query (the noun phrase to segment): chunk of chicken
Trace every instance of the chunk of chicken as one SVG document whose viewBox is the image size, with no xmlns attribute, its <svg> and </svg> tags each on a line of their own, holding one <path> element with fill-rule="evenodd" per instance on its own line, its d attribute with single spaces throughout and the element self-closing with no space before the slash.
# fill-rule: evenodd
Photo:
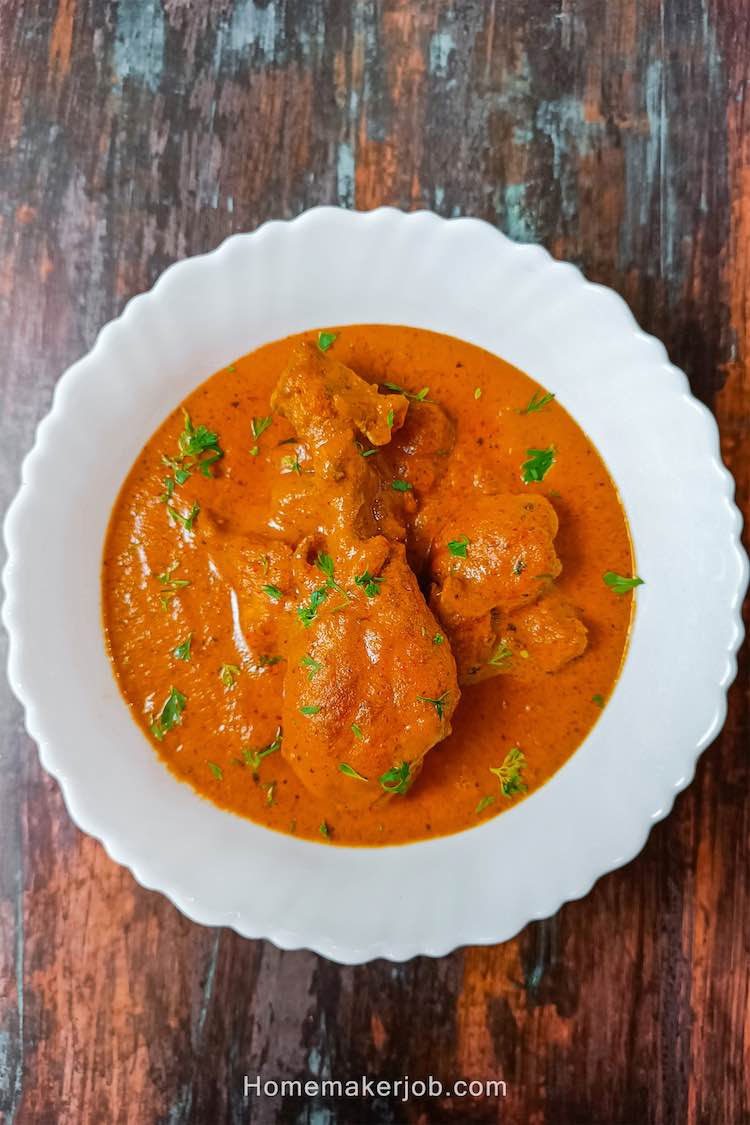
<svg viewBox="0 0 750 1125">
<path fill-rule="evenodd" d="M 474 683 L 498 675 L 508 675 L 526 680 L 559 671 L 563 666 L 583 653 L 587 645 L 587 631 L 570 603 L 551 582 L 536 601 L 507 614 L 500 611 L 492 611 L 480 618 L 464 620 L 445 630 L 451 641 L 461 684 Z"/>
<path fill-rule="evenodd" d="M 299 602 L 296 622 L 290 628 L 283 708 L 283 753 L 307 788 L 333 802 L 365 807 L 384 794 L 405 792 L 419 771 L 425 754 L 450 731 L 450 718 L 459 698 L 454 659 L 447 645 L 433 643 L 439 629 L 405 557 L 398 496 L 363 452 L 362 437 L 377 448 L 388 443 L 393 429 L 403 424 L 408 404 L 402 395 L 381 395 L 342 364 L 323 355 L 315 346 L 297 345 L 273 395 L 272 406 L 289 420 L 313 470 L 305 485 L 307 537 L 296 552 L 292 582 Z"/>
<path fill-rule="evenodd" d="M 386 477 L 407 479 L 420 499 L 431 490 L 443 474 L 455 442 L 455 427 L 453 422 L 438 404 L 426 401 L 412 401 L 402 425 L 394 430 L 392 439 L 379 455 L 377 464 Z"/>
<path fill-rule="evenodd" d="M 587 645 L 587 629 L 577 616 L 575 608 L 552 583 L 534 604 L 523 607 L 496 622 L 495 629 L 497 646 L 493 655 L 498 672 L 526 679 L 559 671 L 563 666 L 583 653 Z"/>
<path fill-rule="evenodd" d="M 458 699 L 455 664 L 448 645 L 433 643 L 438 627 L 407 564 L 403 547 L 376 536 L 362 544 L 354 562 L 335 569 L 335 580 L 347 593 L 332 588 L 309 626 L 291 629 L 282 718 L 284 734 L 283 753 L 307 788 L 324 800 L 353 807 L 368 807 L 387 793 L 405 793 L 420 771 L 425 754 L 450 732 L 450 716 Z M 308 565 L 308 574 L 300 576 L 300 587 L 308 593 L 307 608 L 320 582 L 320 571 Z M 372 574 L 372 582 L 356 584 L 348 578 L 358 572 Z"/>
<path fill-rule="evenodd" d="M 439 537 L 432 541 L 429 559 L 430 576 L 434 584 L 433 599 L 442 620 L 447 624 L 478 617 L 494 609 L 509 611 L 535 599 L 540 593 L 540 582 L 548 581 L 560 574 L 561 566 L 552 542 L 558 531 L 558 519 L 553 507 L 542 495 L 506 495 L 472 497 L 471 505 L 457 511 L 440 529 Z"/>
<path fill-rule="evenodd" d="M 303 342 L 294 347 L 287 366 L 272 395 L 271 406 L 290 421 L 298 440 L 301 472 L 284 474 L 272 499 L 276 510 L 273 526 L 287 536 L 293 528 L 308 534 L 325 530 L 326 535 L 339 534 L 345 538 L 364 537 L 380 532 L 396 540 L 405 536 L 394 493 L 384 488 L 380 476 L 370 463 L 363 437 L 375 448 L 390 442 L 392 430 L 402 426 L 410 403 L 400 394 L 383 395 L 343 364 L 325 356 L 314 344 Z"/>
<path fill-rule="evenodd" d="M 377 454 L 376 465 L 385 481 L 406 480 L 411 486 L 411 490 L 397 494 L 400 498 L 400 517 L 406 527 L 407 552 L 410 564 L 418 574 L 422 575 L 426 553 L 420 534 L 419 511 L 446 470 L 455 441 L 455 427 L 453 422 L 438 404 L 426 401 L 412 401 L 403 425 L 393 433 L 392 441 Z"/>
<path fill-rule="evenodd" d="M 505 673 L 524 677 L 554 671 L 586 649 L 586 629 L 551 584 L 562 568 L 553 545 L 559 522 L 551 504 L 542 495 L 503 495 L 474 497 L 466 514 L 451 514 L 433 535 L 428 562 L 432 586 L 430 603 L 453 645 L 461 684 Z"/>
</svg>

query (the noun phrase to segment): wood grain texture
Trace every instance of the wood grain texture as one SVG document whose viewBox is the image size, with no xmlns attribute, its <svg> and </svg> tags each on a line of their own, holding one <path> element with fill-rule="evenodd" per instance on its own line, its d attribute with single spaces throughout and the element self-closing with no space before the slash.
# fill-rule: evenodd
<svg viewBox="0 0 750 1125">
<path fill-rule="evenodd" d="M 366 208 L 382 203 L 484 217 L 516 238 L 539 241 L 624 295 L 645 329 L 662 337 L 698 395 L 715 409 L 743 511 L 750 513 L 750 119 L 746 114 L 750 65 L 750 10 L 739 0 L 487 0 L 203 0 L 1 0 L 0 21 L 0 337 L 3 341 L 0 498 L 5 505 L 18 484 L 19 464 L 63 368 L 90 347 L 98 329 L 175 259 L 212 248 L 226 235 L 325 201 Z M 658 825 L 639 859 L 599 882 L 590 895 L 501 947 L 463 950 L 441 960 L 349 968 L 194 926 L 161 897 L 143 890 L 70 823 L 56 785 L 41 771 L 16 704 L 3 687 L 0 756 L 0 1120 L 24 1125 L 217 1122 L 498 1122 L 548 1125 L 730 1125 L 750 1121 L 750 799 L 750 682 L 746 656 L 731 694 L 728 723 L 668 820 Z M 284 1077 L 504 1077 L 508 1099 L 330 1101 L 275 1098 L 251 1104 L 242 1095 L 244 1074 Z"/>
</svg>

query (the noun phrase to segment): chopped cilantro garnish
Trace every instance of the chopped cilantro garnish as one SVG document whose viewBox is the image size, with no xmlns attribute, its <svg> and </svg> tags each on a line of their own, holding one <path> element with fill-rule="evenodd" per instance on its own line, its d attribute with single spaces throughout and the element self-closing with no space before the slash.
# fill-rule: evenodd
<svg viewBox="0 0 750 1125">
<path fill-rule="evenodd" d="M 467 558 L 467 548 L 471 542 L 465 535 L 455 540 L 449 541 L 448 546 L 448 550 L 452 556 L 456 557 Z"/>
<path fill-rule="evenodd" d="M 400 765 L 394 766 L 383 774 L 379 779 L 380 784 L 383 790 L 390 794 L 402 794 L 406 792 L 410 784 L 410 765 L 403 761 Z"/>
<path fill-rule="evenodd" d="M 527 406 L 519 411 L 520 415 L 529 414 L 540 410 L 550 402 L 555 399 L 555 393 L 543 393 L 539 391 L 535 391 L 532 396 Z"/>
<path fill-rule="evenodd" d="M 184 528 L 190 532 L 193 528 L 194 524 L 200 511 L 200 505 L 196 502 L 194 502 L 188 514 L 181 513 L 174 508 L 171 504 L 167 504 L 167 511 L 170 517 L 175 521 L 181 523 Z"/>
<path fill-rule="evenodd" d="M 176 659 L 188 662 L 191 660 L 191 643 L 193 634 L 190 632 L 184 641 L 173 650 L 173 655 Z"/>
<path fill-rule="evenodd" d="M 332 581 L 334 576 L 334 563 L 332 557 L 326 553 L 322 552 L 318 552 L 315 562 L 316 567 L 330 580 Z"/>
<path fill-rule="evenodd" d="M 290 473 L 302 474 L 302 467 L 297 453 L 293 455 L 286 455 L 282 457 L 281 462 L 282 472 L 289 474 Z"/>
<path fill-rule="evenodd" d="M 274 740 L 267 746 L 257 751 L 250 748 L 243 748 L 242 753 L 245 764 L 249 765 L 254 770 L 258 769 L 262 760 L 266 757 L 280 750 L 282 743 L 282 731 L 280 726 L 277 730 Z"/>
<path fill-rule="evenodd" d="M 429 387 L 425 386 L 419 392 L 415 393 L 410 392 L 398 385 L 390 382 L 386 382 L 381 384 L 387 389 L 395 393 L 401 394 L 411 401 L 416 401 L 423 402 L 429 392 Z"/>
<path fill-rule="evenodd" d="M 307 654 L 300 661 L 301 665 L 309 669 L 308 674 L 308 681 L 312 681 L 316 673 L 321 670 L 322 664 L 317 661 Z"/>
<path fill-rule="evenodd" d="M 318 610 L 328 596 L 328 592 L 326 587 L 321 587 L 311 594 L 309 605 L 298 606 L 297 613 L 299 619 L 305 628 L 308 628 L 317 617 Z"/>
<path fill-rule="evenodd" d="M 326 586 L 336 590 L 348 597 L 345 590 L 334 580 L 334 563 L 332 557 L 324 552 L 319 552 L 315 561 L 316 567 L 327 577 Z"/>
<path fill-rule="evenodd" d="M 274 601 L 280 601 L 284 596 L 283 592 L 275 585 L 268 584 L 261 587 L 261 590 L 270 598 Z"/>
<path fill-rule="evenodd" d="M 506 667 L 512 657 L 512 650 L 505 642 L 501 642 L 489 660 L 488 663 L 494 667 L 501 668 Z"/>
<path fill-rule="evenodd" d="M 416 696 L 418 699 L 434 706 L 439 719 L 443 720 L 444 710 L 447 705 L 449 697 L 449 692 L 445 691 L 440 697 L 434 698 L 421 695 Z"/>
<path fill-rule="evenodd" d="M 318 335 L 318 347 L 324 353 L 328 351 L 338 337 L 338 333 L 326 331 L 320 331 Z"/>
<path fill-rule="evenodd" d="M 521 477 L 524 483 L 539 482 L 543 480 L 549 470 L 555 462 L 555 447 L 551 445 L 545 449 L 527 449 L 528 460 L 523 463 L 521 471 Z"/>
<path fill-rule="evenodd" d="M 490 772 L 497 776 L 502 794 L 507 798 L 518 794 L 527 792 L 527 785 L 523 782 L 521 774 L 526 765 L 526 758 L 520 749 L 516 747 L 509 751 L 500 767 L 490 767 Z"/>
<path fill-rule="evenodd" d="M 191 581 L 186 579 L 177 579 L 173 577 L 180 564 L 174 561 L 165 571 L 160 574 L 155 576 L 163 588 L 160 598 L 160 602 L 163 609 L 167 609 L 171 600 L 178 592 L 178 591 L 191 585 Z"/>
<path fill-rule="evenodd" d="M 614 572 L 606 572 L 603 577 L 605 584 L 611 588 L 615 594 L 623 595 L 638 586 L 645 584 L 643 580 L 637 576 L 630 578 L 620 575 Z"/>
<path fill-rule="evenodd" d="M 369 597 L 374 597 L 380 594 L 379 586 L 385 581 L 382 577 L 371 575 L 368 568 L 360 575 L 355 577 L 355 584 L 364 590 L 365 594 Z"/>
<path fill-rule="evenodd" d="M 271 425 L 273 421 L 273 416 L 265 416 L 263 417 L 253 417 L 251 423 L 251 433 L 255 443 L 250 450 L 251 456 L 258 456 L 259 452 L 259 447 L 258 442 L 261 436 Z"/>
<path fill-rule="evenodd" d="M 241 674 L 241 670 L 237 665 L 225 663 L 220 666 L 219 677 L 223 685 L 229 689 L 233 687 L 237 677 Z"/>
<path fill-rule="evenodd" d="M 207 429 L 204 425 L 194 426 L 187 411 L 183 410 L 184 420 L 184 428 L 178 438 L 179 454 L 176 458 L 162 454 L 162 463 L 172 469 L 174 475 L 164 479 L 165 492 L 159 499 L 168 504 L 174 493 L 175 487 L 184 485 L 196 468 L 205 477 L 211 477 L 213 473 L 211 466 L 225 455 L 219 445 L 218 434 Z"/>
<path fill-rule="evenodd" d="M 346 763 L 340 763 L 338 766 L 339 771 L 346 776 L 352 778 L 364 781 L 368 780 L 354 768 Z"/>
<path fill-rule="evenodd" d="M 181 722 L 181 717 L 186 705 L 186 698 L 179 690 L 172 686 L 168 695 L 157 718 L 151 724 L 151 732 L 157 740 L 162 741 L 166 733 Z"/>
</svg>

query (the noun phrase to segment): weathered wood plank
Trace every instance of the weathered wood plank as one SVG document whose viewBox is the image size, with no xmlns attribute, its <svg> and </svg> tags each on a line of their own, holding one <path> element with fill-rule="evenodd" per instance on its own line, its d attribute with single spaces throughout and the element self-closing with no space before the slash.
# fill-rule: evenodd
<svg viewBox="0 0 750 1125">
<path fill-rule="evenodd" d="M 625 295 L 644 327 L 662 337 L 700 396 L 715 408 L 745 513 L 750 501 L 750 376 L 748 372 L 750 193 L 750 131 L 745 113 L 750 45 L 750 15 L 740 2 L 653 0 L 604 5 L 595 0 L 438 0 L 332 0 L 214 0 L 195 6 L 180 0 L 6 0 L 0 8 L 0 316 L 3 344 L 0 499 L 7 503 L 18 482 L 18 466 L 61 370 L 91 345 L 100 326 L 178 257 L 211 248 L 227 234 L 323 201 L 366 207 L 384 203 L 485 217 L 515 237 L 540 241 Z M 506 946 L 458 952 L 443 960 L 348 968 L 193 926 L 158 896 L 142 890 L 69 822 L 56 787 L 41 771 L 6 688 L 0 697 L 0 1119 L 19 1122 L 402 1121 L 716 1123 L 750 1120 L 749 779 L 750 685 L 746 660 L 732 693 L 726 730 L 641 856 L 548 922 L 535 924 Z M 446 1099 L 349 1105 L 271 1098 L 250 1110 L 241 1085 L 244 1073 L 272 1078 L 320 1076 L 504 1077 L 510 1088 L 506 1102 Z"/>
</svg>

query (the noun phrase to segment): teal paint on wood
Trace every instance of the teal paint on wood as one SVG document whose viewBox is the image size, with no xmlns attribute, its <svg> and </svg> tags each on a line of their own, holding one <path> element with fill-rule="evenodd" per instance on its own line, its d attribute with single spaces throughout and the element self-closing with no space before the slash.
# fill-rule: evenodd
<svg viewBox="0 0 750 1125">
<path fill-rule="evenodd" d="M 164 62 L 165 34 L 164 17 L 160 0 L 119 0 L 116 10 L 116 26 L 114 42 L 113 63 L 118 82 L 122 83 L 128 79 L 142 82 L 152 90 L 158 89 Z"/>
</svg>

